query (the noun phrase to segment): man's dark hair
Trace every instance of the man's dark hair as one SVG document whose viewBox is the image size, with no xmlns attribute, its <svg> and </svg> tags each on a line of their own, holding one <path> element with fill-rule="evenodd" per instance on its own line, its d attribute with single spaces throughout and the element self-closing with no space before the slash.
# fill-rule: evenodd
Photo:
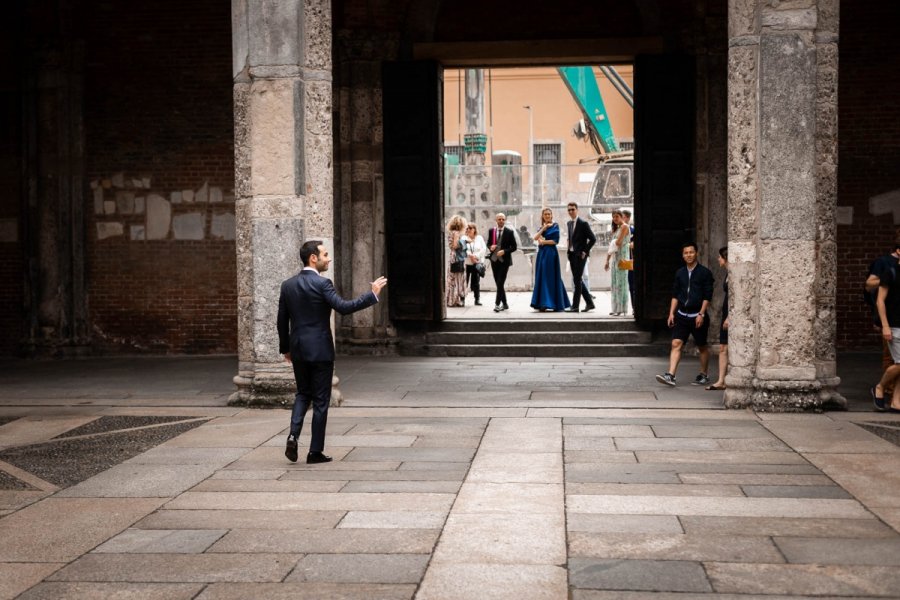
<svg viewBox="0 0 900 600">
<path fill-rule="evenodd" d="M 324 243 L 320 240 L 310 240 L 305 242 L 304 242 L 299 252 L 301 261 L 304 267 L 309 266 L 309 258 L 314 255 L 318 256 L 319 252 L 318 247 Z"/>
<path fill-rule="evenodd" d="M 682 251 L 687 248 L 689 247 L 693 247 L 696 252 L 699 252 L 699 249 L 696 243 L 692 241 L 688 241 L 690 242 L 684 242 L 681 247 Z"/>
<path fill-rule="evenodd" d="M 576 202 L 570 202 L 567 204 L 567 208 L 570 207 L 575 207 L 577 210 L 578 206 Z"/>
<path fill-rule="evenodd" d="M 719 254 L 723 259 L 727 261 L 728 259 L 728 246 L 724 246 L 719 249 Z"/>
</svg>

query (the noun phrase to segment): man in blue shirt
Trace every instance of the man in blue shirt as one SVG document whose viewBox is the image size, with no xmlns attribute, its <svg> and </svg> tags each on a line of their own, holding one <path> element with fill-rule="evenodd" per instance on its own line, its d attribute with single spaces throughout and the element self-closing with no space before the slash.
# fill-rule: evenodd
<svg viewBox="0 0 900 600">
<path fill-rule="evenodd" d="M 692 335 L 700 353 L 700 372 L 692 383 L 696 385 L 709 385 L 708 373 L 709 351 L 707 340 L 709 325 L 706 313 L 713 294 L 714 279 L 710 270 L 698 263 L 698 251 L 695 243 L 690 242 L 682 245 L 682 255 L 685 265 L 676 272 L 672 298 L 667 323 L 672 330 L 669 370 L 664 374 L 655 376 L 658 382 L 671 386 L 676 386 L 676 372 L 681 356 L 682 348 L 688 337 Z"/>
</svg>

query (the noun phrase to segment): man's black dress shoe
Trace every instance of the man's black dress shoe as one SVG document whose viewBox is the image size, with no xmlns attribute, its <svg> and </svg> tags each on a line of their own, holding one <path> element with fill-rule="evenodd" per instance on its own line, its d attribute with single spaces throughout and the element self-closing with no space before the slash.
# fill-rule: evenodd
<svg viewBox="0 0 900 600">
<path fill-rule="evenodd" d="M 496 305 L 493 310 L 495 311 L 493 312 L 501 312 L 502 310 L 501 306 L 500 305 Z"/>
<path fill-rule="evenodd" d="M 502 306 L 502 310 L 509 310 L 509 306 L 507 304 L 503 304 Z"/>
<path fill-rule="evenodd" d="M 285 451 L 285 455 L 289 461 L 294 462 L 298 461 L 298 445 L 296 437 L 291 434 L 288 438 Z"/>
<path fill-rule="evenodd" d="M 476 300 L 474 303 L 475 306 L 482 306 L 482 303 L 480 301 Z"/>
<path fill-rule="evenodd" d="M 564 309 L 564 312 L 576 313 L 580 311 L 579 310 L 577 306 L 572 306 Z"/>
<path fill-rule="evenodd" d="M 333 460 L 332 457 L 325 455 L 321 452 L 309 452 L 306 460 L 307 464 L 314 464 L 331 462 Z"/>
<path fill-rule="evenodd" d="M 595 305 L 591 304 L 592 305 L 587 305 L 583 310 L 582 308 L 582 312 L 587 312 L 591 311 L 595 309 Z"/>
</svg>

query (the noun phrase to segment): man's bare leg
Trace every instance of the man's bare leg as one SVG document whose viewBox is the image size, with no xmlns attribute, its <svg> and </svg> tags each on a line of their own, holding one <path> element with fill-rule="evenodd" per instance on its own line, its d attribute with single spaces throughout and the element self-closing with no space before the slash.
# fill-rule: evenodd
<svg viewBox="0 0 900 600">
<path fill-rule="evenodd" d="M 670 356 L 669 368 L 668 372 L 674 376 L 676 372 L 680 360 L 683 344 L 683 340 L 673 339 L 671 347 Z"/>
<path fill-rule="evenodd" d="M 876 397 L 884 398 L 884 390 L 891 386 L 900 374 L 900 364 L 894 364 L 885 370 L 881 379 L 875 387 L 875 391 Z M 895 396 L 898 390 L 894 388 Z"/>
<path fill-rule="evenodd" d="M 709 345 L 698 347 L 700 359 L 700 373 L 708 376 L 709 356 Z"/>
</svg>

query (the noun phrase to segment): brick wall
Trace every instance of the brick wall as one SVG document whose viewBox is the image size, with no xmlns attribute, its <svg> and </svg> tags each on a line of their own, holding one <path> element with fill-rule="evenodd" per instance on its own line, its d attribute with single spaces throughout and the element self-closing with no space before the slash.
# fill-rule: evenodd
<svg viewBox="0 0 900 600">
<path fill-rule="evenodd" d="M 837 343 L 839 348 L 856 348 L 879 345 L 878 334 L 872 330 L 870 315 L 861 300 L 861 288 L 870 262 L 891 248 L 896 230 L 900 225 L 891 214 L 872 215 L 869 209 L 869 198 L 900 188 L 900 77 L 900 38 L 895 30 L 900 20 L 900 3 L 875 0 L 841 2 L 839 96 L 839 155 L 838 206 L 853 208 L 852 225 L 838 225 Z"/>
<path fill-rule="evenodd" d="M 217 0 L 169 1 L 149 3 L 115 2 L 86 2 L 84 17 L 86 53 L 85 80 L 86 178 L 92 187 L 87 193 L 87 269 L 88 303 L 94 348 L 101 351 L 145 351 L 175 353 L 216 353 L 236 351 L 236 269 L 233 213 L 233 137 L 230 3 Z"/>
<path fill-rule="evenodd" d="M 13 29 L 22 17 L 15 9 L 0 26 L 0 67 L 7 76 L 0 81 L 0 191 L 0 284 L 0 357 L 16 354 L 19 342 L 25 334 L 24 309 L 24 271 L 21 228 L 21 214 L 22 190 L 20 177 L 21 173 L 21 91 L 19 87 L 19 76 L 20 68 L 15 59 L 17 45 L 22 44 Z"/>
</svg>

